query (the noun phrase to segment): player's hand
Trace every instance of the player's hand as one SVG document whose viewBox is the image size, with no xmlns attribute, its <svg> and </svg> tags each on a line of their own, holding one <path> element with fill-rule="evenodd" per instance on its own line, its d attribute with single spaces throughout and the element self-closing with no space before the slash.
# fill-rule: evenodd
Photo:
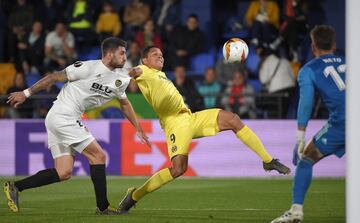
<svg viewBox="0 0 360 223">
<path fill-rule="evenodd" d="M 299 129 L 296 134 L 296 144 L 293 151 L 293 161 L 292 161 L 295 166 L 297 165 L 298 160 L 302 158 L 302 156 L 305 146 L 305 130 L 301 130 Z"/>
<path fill-rule="evenodd" d="M 137 131 L 136 134 L 139 139 L 140 139 L 142 144 L 147 144 L 151 149 L 151 144 L 149 140 L 147 135 L 142 131 Z"/>
<path fill-rule="evenodd" d="M 301 159 L 304 149 L 305 145 L 305 142 L 304 141 L 301 141 L 297 142 L 294 148 L 293 153 L 293 159 L 292 161 L 295 166 L 297 165 L 299 159 Z"/>
<path fill-rule="evenodd" d="M 11 93 L 9 97 L 8 98 L 8 99 L 7 103 L 11 105 L 12 107 L 16 108 L 26 100 L 26 96 L 25 96 L 24 92 L 20 92 L 22 91 L 18 92 Z"/>
<path fill-rule="evenodd" d="M 129 68 L 128 70 L 130 78 L 131 77 L 135 78 L 141 75 L 142 74 L 142 70 L 140 68 L 134 67 L 136 68 Z"/>
</svg>

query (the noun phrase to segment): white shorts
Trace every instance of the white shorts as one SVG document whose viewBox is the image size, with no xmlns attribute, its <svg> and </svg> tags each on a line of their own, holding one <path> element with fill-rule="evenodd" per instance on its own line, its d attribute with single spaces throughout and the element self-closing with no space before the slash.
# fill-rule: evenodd
<svg viewBox="0 0 360 223">
<path fill-rule="evenodd" d="M 52 155 L 54 159 L 61 156 L 66 155 L 75 155 L 75 151 L 80 153 L 95 139 L 86 127 L 82 124 L 80 120 L 74 117 L 62 114 L 52 109 L 51 108 L 46 117 L 45 122 L 46 127 L 48 136 L 48 146 L 51 151 Z"/>
</svg>

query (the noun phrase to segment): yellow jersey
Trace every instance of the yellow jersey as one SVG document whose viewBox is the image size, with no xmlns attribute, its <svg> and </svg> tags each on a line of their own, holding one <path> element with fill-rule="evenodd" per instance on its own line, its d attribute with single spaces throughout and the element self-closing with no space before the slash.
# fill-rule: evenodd
<svg viewBox="0 0 360 223">
<path fill-rule="evenodd" d="M 166 76 L 164 72 L 148 67 L 144 65 L 137 66 L 144 72 L 138 77 L 135 80 L 140 90 L 148 102 L 153 108 L 160 120 L 162 127 L 166 122 L 167 118 L 168 118 L 182 112 L 187 112 L 192 113 L 185 104 L 182 96 L 172 82 Z"/>
</svg>

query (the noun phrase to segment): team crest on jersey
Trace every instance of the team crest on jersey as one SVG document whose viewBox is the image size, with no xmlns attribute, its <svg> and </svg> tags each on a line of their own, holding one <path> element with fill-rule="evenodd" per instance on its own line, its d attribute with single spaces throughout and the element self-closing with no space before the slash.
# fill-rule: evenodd
<svg viewBox="0 0 360 223">
<path fill-rule="evenodd" d="M 171 148 L 171 152 L 174 153 L 177 151 L 177 146 L 175 145 L 174 144 Z"/>
<path fill-rule="evenodd" d="M 117 80 L 116 79 L 115 84 L 116 87 L 120 87 L 122 85 L 122 81 L 121 80 Z"/>
</svg>

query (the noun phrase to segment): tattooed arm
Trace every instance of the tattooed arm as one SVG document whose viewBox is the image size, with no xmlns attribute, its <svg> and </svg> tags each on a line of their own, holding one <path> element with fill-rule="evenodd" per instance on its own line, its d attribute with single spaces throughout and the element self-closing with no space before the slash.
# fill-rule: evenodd
<svg viewBox="0 0 360 223">
<path fill-rule="evenodd" d="M 49 86 L 53 85 L 56 82 L 65 82 L 68 80 L 67 77 L 65 70 L 62 71 L 54 72 L 47 75 L 41 79 L 29 88 L 23 91 L 11 93 L 8 99 L 7 103 L 16 108 L 21 104 L 30 96 L 33 94 L 45 89 Z"/>
</svg>

